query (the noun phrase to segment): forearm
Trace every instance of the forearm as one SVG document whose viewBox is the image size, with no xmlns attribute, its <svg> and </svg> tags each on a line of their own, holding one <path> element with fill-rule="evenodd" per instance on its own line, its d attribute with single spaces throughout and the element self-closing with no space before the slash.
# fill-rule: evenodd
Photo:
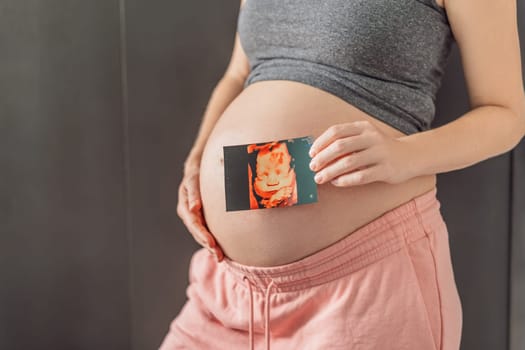
<svg viewBox="0 0 525 350">
<path fill-rule="evenodd" d="M 241 80 L 225 75 L 224 75 L 219 81 L 213 90 L 204 112 L 196 138 L 187 158 L 185 162 L 192 160 L 200 160 L 204 147 L 209 136 L 219 118 L 228 106 L 239 94 L 243 88 L 243 83 Z"/>
<path fill-rule="evenodd" d="M 410 172 L 415 176 L 443 173 L 467 167 L 487 159 L 504 153 L 514 148 L 522 138 L 524 133 L 523 122 L 509 109 L 497 106 L 482 106 L 471 110 L 452 122 L 430 130 L 400 137 L 399 140 L 407 144 L 407 155 Z"/>
</svg>

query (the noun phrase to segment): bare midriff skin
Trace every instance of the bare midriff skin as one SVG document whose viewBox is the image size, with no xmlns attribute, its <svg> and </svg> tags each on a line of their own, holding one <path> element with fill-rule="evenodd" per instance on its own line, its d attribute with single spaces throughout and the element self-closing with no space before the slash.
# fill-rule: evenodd
<svg viewBox="0 0 525 350">
<path fill-rule="evenodd" d="M 318 185 L 318 202 L 279 208 L 233 211 L 226 212 L 224 186 L 223 146 L 271 141 L 311 135 L 315 138 L 332 125 L 365 119 L 369 120 L 382 130 L 395 137 L 404 136 L 402 132 L 369 115 L 336 96 L 314 87 L 294 81 L 278 80 L 254 82 L 242 91 L 225 109 L 209 136 L 201 157 L 200 186 L 202 203 L 205 220 L 210 232 L 214 235 L 227 257 L 242 264 L 257 266 L 275 266 L 292 262 L 312 254 L 338 241 L 388 211 L 433 188 L 436 184 L 436 175 L 419 176 L 398 184 L 379 182 L 347 187 L 337 187 L 329 183 Z"/>
</svg>

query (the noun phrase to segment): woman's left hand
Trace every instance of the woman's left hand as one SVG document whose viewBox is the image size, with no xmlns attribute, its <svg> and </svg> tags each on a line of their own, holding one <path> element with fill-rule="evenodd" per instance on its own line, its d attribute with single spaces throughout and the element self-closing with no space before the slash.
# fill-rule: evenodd
<svg viewBox="0 0 525 350">
<path fill-rule="evenodd" d="M 394 137 L 387 135 L 368 120 L 361 120 L 345 123 L 332 125 L 313 142 L 310 149 L 310 156 L 313 157 L 309 167 L 316 172 L 316 181 L 320 185 L 329 181 L 336 186 L 348 186 L 364 184 L 376 181 L 380 181 L 395 184 L 402 182 L 412 177 L 410 166 L 411 158 L 406 144 Z"/>
</svg>

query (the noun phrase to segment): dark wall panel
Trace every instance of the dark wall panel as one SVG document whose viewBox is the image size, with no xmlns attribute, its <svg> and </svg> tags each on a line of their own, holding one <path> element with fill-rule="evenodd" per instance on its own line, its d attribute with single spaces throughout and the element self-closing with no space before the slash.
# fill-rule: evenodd
<svg viewBox="0 0 525 350">
<path fill-rule="evenodd" d="M 508 247 L 510 231 L 509 222 L 510 198 L 510 153 L 506 153 L 461 170 L 438 174 L 438 198 L 442 203 L 442 213 L 449 230 L 450 245 L 456 280 L 464 311 L 462 346 L 462 350 L 479 349 L 507 349 L 507 340 L 508 314 L 507 305 L 509 256 Z M 438 95 L 436 118 L 433 126 L 437 127 L 457 118 L 470 109 L 458 47 L 454 45 L 443 83 Z"/>
<path fill-rule="evenodd" d="M 172 318 L 177 314 L 185 300 L 189 260 L 194 250 L 198 247 L 176 213 L 178 190 L 182 175 L 182 164 L 196 135 L 205 106 L 214 86 L 225 68 L 232 48 L 236 22 L 236 4 L 231 3 L 207 1 L 203 3 L 126 0 L 126 19 L 129 102 L 129 125 L 131 165 L 130 202 L 132 217 L 131 233 L 133 238 L 132 250 L 133 292 L 133 349 L 153 349 L 159 346 Z"/>
<path fill-rule="evenodd" d="M 525 348 L 525 243 L 525 140 L 523 140 L 513 153 L 513 174 L 512 179 L 513 183 L 512 202 L 512 238 L 510 247 L 511 257 L 510 275 L 511 279 L 509 307 L 510 313 L 509 317 L 510 321 L 509 336 L 510 350 L 520 350 Z"/>
<path fill-rule="evenodd" d="M 523 139 L 520 144 L 514 151 L 512 155 L 512 198 L 511 229 L 512 235 L 510 243 L 511 262 L 510 267 L 510 276 L 511 282 L 510 287 L 509 310 L 510 314 L 509 341 L 510 346 L 509 350 L 518 350 L 525 349 L 525 139 Z M 522 62 L 525 63 L 525 1 L 522 0 L 518 2 L 518 23 L 521 41 L 521 52 Z M 522 64 L 522 76 L 525 81 L 525 64 Z"/>
<path fill-rule="evenodd" d="M 123 135 L 121 106 L 118 2 L 114 1 L 27 1 L 3 0 L 0 4 L 0 114 L 2 138 L 2 163 L 9 171 L 2 171 L 2 222 L 2 242 L 0 320 L 3 349 L 129 349 L 128 251 L 125 226 Z"/>
</svg>

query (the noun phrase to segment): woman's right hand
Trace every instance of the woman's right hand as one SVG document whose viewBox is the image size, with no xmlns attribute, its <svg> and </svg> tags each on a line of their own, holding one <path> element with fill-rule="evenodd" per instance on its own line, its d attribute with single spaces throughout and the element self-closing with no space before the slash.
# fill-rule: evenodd
<svg viewBox="0 0 525 350">
<path fill-rule="evenodd" d="M 224 254 L 211 232 L 208 229 L 203 215 L 199 181 L 200 167 L 200 160 L 188 159 L 184 164 L 184 173 L 183 178 L 179 186 L 179 195 L 177 209 L 177 213 L 195 240 L 204 247 L 214 254 L 219 262 L 223 260 Z"/>
</svg>

